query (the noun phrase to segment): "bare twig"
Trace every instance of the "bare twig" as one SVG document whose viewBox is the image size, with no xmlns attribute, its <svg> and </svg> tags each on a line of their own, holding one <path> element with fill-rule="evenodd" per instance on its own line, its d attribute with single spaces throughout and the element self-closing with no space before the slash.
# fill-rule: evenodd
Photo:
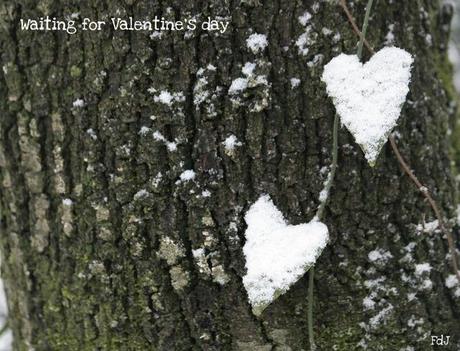
<svg viewBox="0 0 460 351">
<path fill-rule="evenodd" d="M 316 346 L 314 337 L 313 322 L 313 302 L 314 294 L 313 296 L 314 288 L 314 266 L 312 266 L 309 271 L 309 275 L 308 298 L 308 309 L 307 313 L 308 331 L 310 350 L 311 351 L 316 351 Z"/>
<path fill-rule="evenodd" d="M 361 61 L 362 57 L 363 45 L 367 30 L 369 20 L 372 6 L 373 2 L 373 0 L 368 0 L 368 2 L 366 8 L 365 18 L 363 24 L 361 34 L 362 32 L 362 35 L 358 44 L 358 46 L 357 55 Z"/>
<path fill-rule="evenodd" d="M 374 50 L 365 38 L 362 33 L 359 29 L 352 15 L 349 10 L 345 0 L 339 0 L 339 2 L 345 13 L 354 31 L 355 32 L 371 54 L 375 54 Z"/>
<path fill-rule="evenodd" d="M 334 180 L 338 164 L 338 139 L 339 117 L 336 112 L 334 119 L 333 126 L 333 133 L 332 158 L 332 162 L 330 172 L 328 176 L 324 190 L 326 194 L 326 199 L 321 201 L 316 214 L 316 218 L 320 221 L 322 220 L 329 196 Z"/>
<path fill-rule="evenodd" d="M 443 217 L 439 208 L 436 202 L 431 195 L 427 187 L 422 184 L 411 170 L 407 163 L 405 161 L 400 152 L 394 139 L 393 134 L 389 136 L 390 143 L 395 154 L 397 158 L 403 169 L 429 203 L 434 212 L 436 217 L 438 221 L 439 227 L 444 235 L 446 235 L 450 252 L 451 252 L 451 261 L 452 267 L 460 283 L 460 272 L 458 266 L 458 259 L 453 237 L 451 232 L 446 228 Z"/>
<path fill-rule="evenodd" d="M 8 319 L 0 329 L 0 337 L 4 335 L 3 334 L 9 329 L 9 326 Z"/>
</svg>

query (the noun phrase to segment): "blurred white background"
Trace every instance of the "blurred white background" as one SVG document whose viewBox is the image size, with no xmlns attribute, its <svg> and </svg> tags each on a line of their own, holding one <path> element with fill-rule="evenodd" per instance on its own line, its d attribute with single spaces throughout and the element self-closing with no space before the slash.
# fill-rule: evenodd
<svg viewBox="0 0 460 351">
<path fill-rule="evenodd" d="M 454 83 L 456 88 L 459 93 L 460 91 L 460 0 L 452 0 L 448 1 L 445 1 L 451 3 L 454 7 L 454 17 L 452 23 L 451 43 L 449 50 L 449 56 L 452 63 L 454 67 Z"/>
</svg>

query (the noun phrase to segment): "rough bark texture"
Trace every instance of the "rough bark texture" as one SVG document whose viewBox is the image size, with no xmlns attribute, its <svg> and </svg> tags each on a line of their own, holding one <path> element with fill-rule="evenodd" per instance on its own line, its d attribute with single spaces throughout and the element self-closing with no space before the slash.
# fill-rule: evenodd
<svg viewBox="0 0 460 351">
<path fill-rule="evenodd" d="M 307 275 L 270 306 L 258 320 L 252 315 L 243 286 L 245 211 L 262 193 L 268 193 L 292 224 L 312 219 L 330 162 L 331 133 L 334 109 L 320 80 L 323 65 L 340 52 L 354 53 L 357 39 L 336 1 L 265 0 L 153 1 L 25 1 L 3 0 L 0 6 L 0 46 L 2 71 L 0 75 L 0 172 L 2 274 L 6 283 L 16 350 L 308 350 L 307 316 Z M 432 350 L 430 335 L 451 335 L 451 343 L 443 349 L 460 349 L 460 298 L 443 284 L 450 272 L 446 243 L 439 233 L 423 230 L 423 223 L 433 221 L 433 213 L 404 174 L 387 144 L 374 169 L 370 168 L 348 131 L 340 130 L 339 169 L 325 218 L 332 240 L 316 265 L 315 332 L 320 350 Z M 448 218 L 454 218 L 456 199 L 452 165 L 450 133 L 455 121 L 455 107 L 446 52 L 450 14 L 437 0 L 377 1 L 371 17 L 368 39 L 378 50 L 394 33 L 394 43 L 416 56 L 410 92 L 397 130 L 399 146 L 419 178 L 432 189 Z M 224 35 L 203 32 L 167 33 L 151 38 L 150 33 L 113 31 L 66 33 L 20 31 L 19 19 L 47 15 L 61 17 L 79 12 L 81 17 L 110 20 L 110 16 L 144 18 L 160 15 L 168 19 L 222 17 L 232 22 Z M 246 62 L 257 64 L 248 90 L 229 97 L 228 89 L 234 79 L 244 76 L 241 69 Z M 269 47 L 255 54 L 245 45 L 250 33 L 267 34 Z M 365 1 L 348 2 L 359 24 L 363 21 Z M 222 142 L 233 133 L 241 143 L 233 152 L 226 150 Z M 165 90 L 175 96 L 170 107 L 154 98 Z M 155 130 L 178 145 L 176 151 L 152 136 Z M 191 168 L 197 173 L 193 181 L 178 182 L 180 174 Z M 415 264 L 430 263 L 432 271 L 416 275 Z M 386 258 L 371 262 L 368 253 L 380 249 Z M 305 27 L 297 20 L 306 10 L 313 15 Z M 376 304 L 367 310 L 363 301 L 367 296 Z M 84 107 L 72 106 L 76 99 L 84 100 Z M 291 85 L 291 77 L 301 81 L 298 87 Z M 298 38 L 306 40 L 305 47 L 296 45 Z M 203 249 L 204 255 L 192 255 L 195 249 Z"/>
</svg>

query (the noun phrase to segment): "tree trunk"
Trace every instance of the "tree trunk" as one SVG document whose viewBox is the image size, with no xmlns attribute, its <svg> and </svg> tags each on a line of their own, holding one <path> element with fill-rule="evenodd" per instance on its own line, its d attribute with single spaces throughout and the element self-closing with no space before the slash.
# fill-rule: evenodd
<svg viewBox="0 0 460 351">
<path fill-rule="evenodd" d="M 263 194 L 269 194 L 291 224 L 306 222 L 313 218 L 331 159 L 332 127 L 335 110 L 320 79 L 324 64 L 341 52 L 355 53 L 357 38 L 336 1 L 231 0 L 187 1 L 52 1 L 3 0 L 0 6 L 0 46 L 2 71 L 0 75 L 0 168 L 2 274 L 6 285 L 16 350 L 308 350 L 307 322 L 307 274 L 257 317 L 253 315 L 241 280 L 245 273 L 244 242 L 244 213 Z M 431 335 L 452 336 L 446 350 L 460 349 L 460 291 L 444 284 L 451 272 L 446 241 L 435 228 L 430 207 L 402 171 L 389 145 L 385 146 L 374 169 L 369 167 L 351 135 L 343 128 L 339 135 L 339 168 L 324 219 L 332 239 L 316 264 L 314 303 L 314 331 L 319 350 L 431 350 Z M 409 94 L 397 129 L 398 145 L 419 179 L 431 189 L 448 219 L 454 219 L 456 201 L 451 137 L 456 115 L 450 69 L 446 53 L 451 10 L 436 0 L 377 1 L 373 9 L 367 39 L 376 49 L 393 44 L 407 50 L 415 57 Z M 200 30 L 153 33 L 146 31 L 114 31 L 108 24 L 102 31 L 80 31 L 73 35 L 58 31 L 21 31 L 18 20 L 48 15 L 60 18 L 73 14 L 110 23 L 110 17 L 183 19 L 195 16 L 199 23 L 210 17 L 231 22 L 225 34 Z M 254 32 L 268 36 L 268 47 L 251 50 L 246 41 Z M 365 0 L 348 2 L 358 24 L 363 23 Z M 227 92 L 236 78 L 246 79 L 247 90 Z M 238 139 L 233 149 L 222 143 L 232 134 Z M 429 263 L 432 271 L 417 272 L 416 264 Z M 195 179 L 187 179 L 182 172 L 193 169 Z M 253 72 L 243 71 L 246 62 L 255 64 Z M 373 250 L 380 258 L 368 257 Z"/>
</svg>

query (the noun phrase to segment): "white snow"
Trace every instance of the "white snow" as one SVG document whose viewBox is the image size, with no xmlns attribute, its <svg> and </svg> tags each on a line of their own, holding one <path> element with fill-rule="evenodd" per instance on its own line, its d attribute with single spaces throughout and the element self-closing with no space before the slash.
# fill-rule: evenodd
<svg viewBox="0 0 460 351">
<path fill-rule="evenodd" d="M 182 172 L 180 176 L 179 175 L 180 181 L 184 182 L 189 181 L 194 179 L 196 175 L 194 171 L 192 170 L 184 170 L 186 171 Z"/>
<path fill-rule="evenodd" d="M 185 101 L 185 97 L 182 92 L 178 92 L 172 93 L 166 90 L 162 90 L 159 95 L 155 95 L 154 98 L 154 102 L 159 103 L 161 103 L 170 107 L 175 102 L 181 102 Z M 155 89 L 151 90 L 149 88 L 149 92 L 153 91 L 157 91 Z"/>
<path fill-rule="evenodd" d="M 295 88 L 299 86 L 301 82 L 301 80 L 297 78 L 291 78 L 290 80 L 291 88 Z"/>
<path fill-rule="evenodd" d="M 159 131 L 155 131 L 153 134 L 153 136 L 154 140 L 159 141 L 164 143 L 169 151 L 173 152 L 177 150 L 177 143 L 173 142 L 169 142 Z"/>
<path fill-rule="evenodd" d="M 411 66 L 414 58 L 406 51 L 395 47 L 386 47 L 377 52 L 366 64 L 362 64 L 356 55 L 349 55 L 341 54 L 330 61 L 324 68 L 322 79 L 327 84 L 327 93 L 332 99 L 342 122 L 353 135 L 356 141 L 362 148 L 369 163 L 373 165 L 390 132 L 395 127 L 408 92 L 411 73 Z"/>
<path fill-rule="evenodd" d="M 73 102 L 73 107 L 80 108 L 84 107 L 85 105 L 85 103 L 83 99 L 78 99 Z"/>
<path fill-rule="evenodd" d="M 394 24 L 390 24 L 388 27 L 388 31 L 389 30 L 385 38 L 385 44 L 390 45 L 391 45 L 395 42 L 395 38 L 394 31 L 395 26 Z"/>
<path fill-rule="evenodd" d="M 424 279 L 421 284 L 418 286 L 419 290 L 431 290 L 433 285 L 433 282 L 429 279 Z"/>
<path fill-rule="evenodd" d="M 451 274 L 446 278 L 445 283 L 446 287 L 450 289 L 458 285 L 459 283 L 457 276 L 455 274 Z"/>
<path fill-rule="evenodd" d="M 202 197 L 205 198 L 209 197 L 211 196 L 211 192 L 208 190 L 203 190 L 201 194 Z"/>
<path fill-rule="evenodd" d="M 428 263 L 421 263 L 423 264 L 419 264 L 415 265 L 415 274 L 419 276 L 425 274 L 423 273 L 428 273 L 430 272 L 432 268 L 430 264 Z"/>
<path fill-rule="evenodd" d="M 194 258 L 199 258 L 197 257 L 203 256 L 205 255 L 204 250 L 203 248 L 198 248 L 200 249 L 194 249 L 192 250 L 192 254 Z"/>
<path fill-rule="evenodd" d="M 298 17 L 298 19 L 299 23 L 303 26 L 306 26 L 309 21 L 312 17 L 312 16 L 307 10 L 303 15 Z"/>
<path fill-rule="evenodd" d="M 67 206 L 71 206 L 73 205 L 73 201 L 71 199 L 67 198 L 66 198 L 62 200 L 63 205 Z"/>
<path fill-rule="evenodd" d="M 245 216 L 247 227 L 245 234 L 246 242 L 243 249 L 246 259 L 247 274 L 243 278 L 243 282 L 246 289 L 255 314 L 259 314 L 273 301 L 280 295 L 287 291 L 291 285 L 304 275 L 307 270 L 312 266 L 328 242 L 328 228 L 322 223 L 317 221 L 296 225 L 288 225 L 282 214 L 276 207 L 268 195 L 263 195 L 250 207 Z"/>
<path fill-rule="evenodd" d="M 153 134 L 153 138 L 157 141 L 163 141 L 167 140 L 165 138 L 159 131 L 155 131 Z"/>
<path fill-rule="evenodd" d="M 241 78 L 236 78 L 236 79 L 232 81 L 231 85 L 228 91 L 228 94 L 233 95 L 245 90 L 247 88 L 248 84 L 248 79 L 239 77 Z"/>
<path fill-rule="evenodd" d="M 252 76 L 256 67 L 256 64 L 251 62 L 246 62 L 244 66 L 242 68 L 242 73 L 247 76 L 249 77 Z"/>
<path fill-rule="evenodd" d="M 177 144 L 174 142 L 167 142 L 166 145 L 168 150 L 172 152 L 177 150 Z"/>
<path fill-rule="evenodd" d="M 414 300 L 415 298 L 416 300 L 416 293 L 408 293 L 407 296 L 407 298 L 409 302 Z"/>
<path fill-rule="evenodd" d="M 380 325 L 385 324 L 388 317 L 390 315 L 394 308 L 390 303 L 389 305 L 380 311 L 374 316 L 370 318 L 369 323 L 371 327 L 375 328 L 379 326 Z"/>
<path fill-rule="evenodd" d="M 238 141 L 237 137 L 236 136 L 232 134 L 233 135 L 228 136 L 223 143 L 226 150 L 230 151 L 235 149 L 235 147 L 243 145 L 242 144 L 242 143 Z"/>
<path fill-rule="evenodd" d="M 149 195 L 149 193 L 146 189 L 142 189 L 140 190 L 133 196 L 134 200 L 137 200 L 145 197 Z"/>
<path fill-rule="evenodd" d="M 328 36 L 332 34 L 333 32 L 333 31 L 326 27 L 323 27 L 321 31 L 324 36 Z"/>
<path fill-rule="evenodd" d="M 96 132 L 95 133 L 94 129 L 90 128 L 88 129 L 87 129 L 86 133 L 89 135 L 92 140 L 97 140 L 98 138 Z"/>
<path fill-rule="evenodd" d="M 150 38 L 153 39 L 161 39 L 163 34 L 163 32 L 159 31 L 154 31 L 150 34 Z"/>
<path fill-rule="evenodd" d="M 254 33 L 249 36 L 246 41 L 247 47 L 255 54 L 259 53 L 259 52 L 264 50 L 268 45 L 268 41 L 266 35 L 262 34 Z"/>
<path fill-rule="evenodd" d="M 332 174 L 333 173 L 329 172 L 323 184 L 323 189 L 320 191 L 319 196 L 319 201 L 320 203 L 324 203 L 328 199 L 329 195 L 328 188 L 327 190 L 327 185 L 331 180 Z M 323 170 L 320 170 L 320 174 L 322 171 Z"/>
<path fill-rule="evenodd" d="M 417 227 L 417 229 L 426 233 L 432 233 L 436 231 L 439 228 L 439 224 L 438 220 L 433 220 L 433 221 L 422 224 Z"/>
<path fill-rule="evenodd" d="M 250 104 L 249 111 L 254 112 L 259 112 L 267 107 L 270 99 L 270 84 L 267 79 L 267 75 L 259 75 L 255 74 L 257 63 L 250 62 L 246 62 L 241 70 L 244 76 L 245 77 L 239 77 L 233 80 L 228 90 L 228 94 L 232 103 L 236 106 L 241 106 L 242 102 L 243 102 L 241 98 L 245 98 L 248 96 L 245 92 L 247 89 L 259 87 L 261 94 L 256 94 L 258 95 L 254 101 Z M 261 61 L 257 61 L 263 65 Z"/>
<path fill-rule="evenodd" d="M 368 296 L 363 299 L 363 305 L 366 310 L 374 309 L 376 304 L 374 300 L 370 297 Z"/>
<path fill-rule="evenodd" d="M 171 106 L 173 101 L 173 96 L 170 92 L 162 90 L 159 95 L 154 97 L 154 101 L 162 103 L 166 105 Z"/>
<path fill-rule="evenodd" d="M 159 173 L 152 179 L 152 184 L 154 187 L 158 187 L 161 181 L 163 176 L 161 172 L 157 172 Z"/>
<path fill-rule="evenodd" d="M 298 48 L 299 55 L 300 54 L 304 56 L 308 55 L 309 51 L 309 47 L 308 47 L 311 43 L 311 37 L 310 39 L 311 31 L 311 27 L 307 27 L 305 32 L 299 36 L 295 43 L 295 44 Z"/>
<path fill-rule="evenodd" d="M 150 131 L 150 128 L 146 126 L 142 126 L 139 132 L 139 135 L 143 136 L 147 135 Z"/>
<path fill-rule="evenodd" d="M 393 257 L 391 253 L 382 249 L 379 249 L 369 252 L 368 257 L 371 262 L 375 262 L 377 261 L 381 262 L 385 262 L 392 258 Z"/>
</svg>

